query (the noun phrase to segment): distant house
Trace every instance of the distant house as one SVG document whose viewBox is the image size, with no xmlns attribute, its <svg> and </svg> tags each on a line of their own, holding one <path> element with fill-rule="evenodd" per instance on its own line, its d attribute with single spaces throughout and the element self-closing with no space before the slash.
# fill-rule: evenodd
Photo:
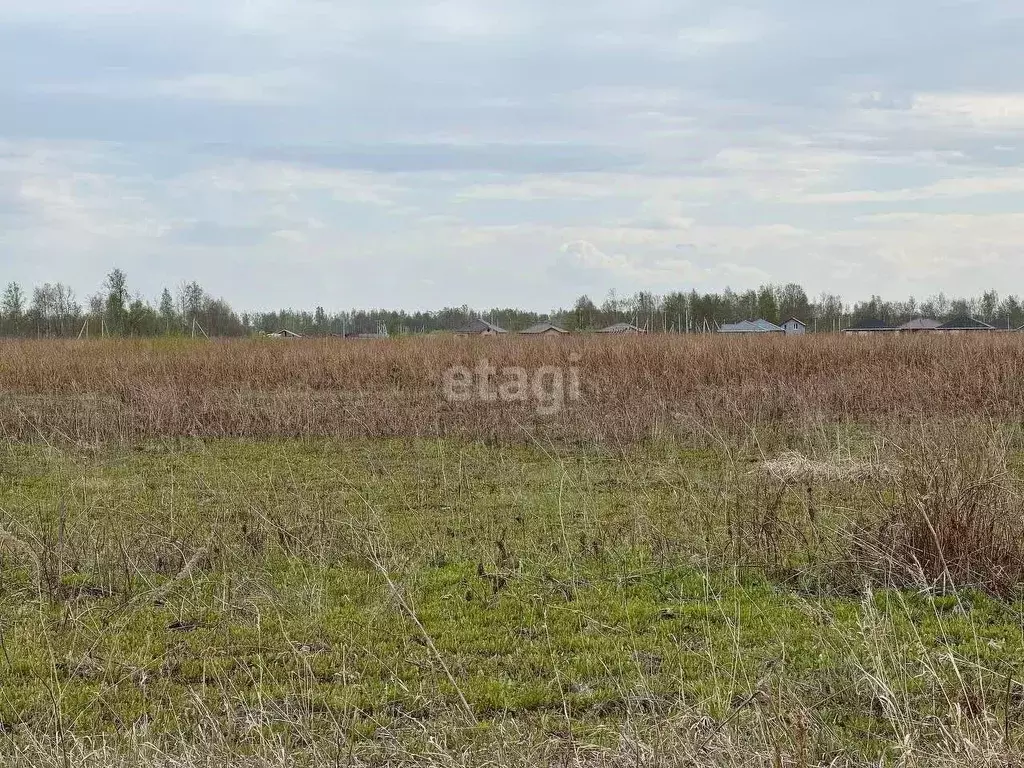
<svg viewBox="0 0 1024 768">
<path fill-rule="evenodd" d="M 627 323 L 617 323 L 610 326 L 598 330 L 597 333 L 617 335 L 629 335 L 646 333 L 646 331 L 634 325 Z"/>
<path fill-rule="evenodd" d="M 773 333 L 783 334 L 787 331 L 782 327 L 763 319 L 757 320 L 746 320 L 735 323 L 731 323 L 723 324 L 719 329 L 719 333 L 734 334 L 750 334 Z"/>
<path fill-rule="evenodd" d="M 865 335 L 881 333 L 891 333 L 897 330 L 878 319 L 865 319 L 854 325 L 844 329 L 843 333 L 854 335 Z"/>
<path fill-rule="evenodd" d="M 791 317 L 782 324 L 783 329 L 787 335 L 804 335 L 806 332 L 806 324 L 797 318 Z"/>
<path fill-rule="evenodd" d="M 990 332 L 998 330 L 994 326 L 971 317 L 964 316 L 953 319 L 941 325 L 937 330 L 952 333 L 981 332 Z"/>
<path fill-rule="evenodd" d="M 915 318 L 899 326 L 896 330 L 901 333 L 910 333 L 931 332 L 939 330 L 942 325 L 938 320 L 927 318 Z"/>
<path fill-rule="evenodd" d="M 299 334 L 286 329 L 283 329 L 276 332 L 266 334 L 268 338 L 283 339 L 298 339 L 303 337 Z"/>
<path fill-rule="evenodd" d="M 560 337 L 568 334 L 568 331 L 550 322 L 540 322 L 520 332 L 523 335 L 546 337 Z"/>
<path fill-rule="evenodd" d="M 455 331 L 456 334 L 462 336 L 493 336 L 507 334 L 506 330 L 499 327 L 482 319 L 474 319 L 471 322 Z"/>
</svg>

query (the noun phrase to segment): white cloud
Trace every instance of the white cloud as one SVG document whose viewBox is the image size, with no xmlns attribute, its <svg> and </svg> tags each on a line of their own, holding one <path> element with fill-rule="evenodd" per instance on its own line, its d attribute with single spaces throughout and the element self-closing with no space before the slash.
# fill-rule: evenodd
<svg viewBox="0 0 1024 768">
<path fill-rule="evenodd" d="M 366 204 L 386 208 L 395 206 L 404 189 L 398 175 L 324 168 L 307 166 L 279 161 L 257 161 L 241 160 L 232 163 L 216 162 L 197 172 L 184 175 L 176 183 L 186 190 L 198 186 L 241 195 L 266 194 L 273 195 L 280 201 L 299 201 L 303 193 L 324 192 L 337 202 Z"/>
<path fill-rule="evenodd" d="M 562 200 L 582 200 L 614 197 L 622 194 L 621 188 L 614 185 L 622 180 L 607 174 L 568 176 L 547 176 L 507 182 L 475 184 L 458 191 L 457 198 L 467 200 L 516 201 Z"/>
<path fill-rule="evenodd" d="M 154 85 L 154 95 L 187 99 L 218 101 L 243 104 L 275 104 L 284 105 L 299 100 L 301 77 L 294 73 L 278 72 L 259 76 L 224 74 L 198 74 L 185 76 L 174 80 L 157 81 Z"/>
<path fill-rule="evenodd" d="M 983 175 L 976 177 L 946 179 L 922 186 L 889 190 L 852 190 L 841 192 L 811 194 L 802 198 L 804 202 L 816 203 L 902 202 L 941 199 L 961 199 L 984 195 L 993 195 L 1013 193 L 1024 193 L 1024 173 L 1014 171 L 998 175 Z"/>
<path fill-rule="evenodd" d="M 748 11 L 728 10 L 720 14 L 711 24 L 686 27 L 679 31 L 677 38 L 683 52 L 690 55 L 702 55 L 724 47 L 735 46 L 751 43 L 757 40 L 767 33 L 772 25 L 762 14 Z"/>
<path fill-rule="evenodd" d="M 601 281 L 611 285 L 628 286 L 635 288 L 651 288 L 665 285 L 668 281 L 675 282 L 701 280 L 706 277 L 706 270 L 701 270 L 688 260 L 675 257 L 662 256 L 653 258 L 621 253 L 608 254 L 587 240 L 577 240 L 563 244 L 560 250 L 565 257 L 561 265 L 563 270 L 579 275 L 584 279 L 594 279 L 593 275 L 598 275 Z"/>
<path fill-rule="evenodd" d="M 271 105 L 284 106 L 306 102 L 312 92 L 312 86 L 300 73 L 292 71 L 241 74 L 221 73 L 197 73 L 169 79 L 105 79 L 79 82 L 41 83 L 27 86 L 26 90 L 37 94 L 83 96 L 127 100 L 152 99 L 173 99 L 241 105 Z"/>
<path fill-rule="evenodd" d="M 988 129 L 1015 129 L 1024 128 L 1024 92 L 1018 93 L 923 93 L 915 96 L 911 109 L 914 114 L 930 120 L 956 124 L 965 124 Z"/>
<path fill-rule="evenodd" d="M 111 240 L 116 238 L 139 239 L 159 237 L 169 231 L 169 223 L 161 219 L 158 213 L 141 198 L 120 187 L 115 177 L 93 174 L 75 173 L 65 177 L 29 177 L 20 186 L 20 199 L 36 213 L 41 226 L 47 227 L 50 235 L 63 238 L 66 242 L 80 244 L 83 238 Z"/>
</svg>

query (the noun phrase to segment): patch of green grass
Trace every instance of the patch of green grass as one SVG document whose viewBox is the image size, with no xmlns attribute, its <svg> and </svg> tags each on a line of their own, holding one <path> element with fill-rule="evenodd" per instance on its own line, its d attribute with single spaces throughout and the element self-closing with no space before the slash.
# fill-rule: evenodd
<svg viewBox="0 0 1024 768">
<path fill-rule="evenodd" d="M 822 532 L 810 535 L 805 489 L 776 488 L 751 478 L 747 464 L 717 452 L 638 448 L 621 455 L 424 441 L 159 444 L 132 451 L 58 452 L 42 447 L 11 446 L 3 458 L 0 485 L 0 651 L 0 725 L 12 734 L 120 735 L 132 729 L 158 741 L 202 741 L 214 727 L 242 751 L 268 738 L 371 745 L 385 734 L 449 729 L 454 743 L 513 721 L 540 740 L 561 733 L 594 745 L 613 744 L 627 723 L 645 719 L 668 723 L 699 712 L 721 730 L 759 729 L 790 749 L 794 718 L 808 718 L 817 753 L 879 758 L 911 738 L 940 740 L 957 716 L 1017 724 L 1024 653 L 1022 607 L 971 593 L 940 597 L 890 591 L 800 593 L 772 577 L 791 568 L 808 569 L 824 556 L 828 523 L 859 502 L 861 489 L 840 483 L 811 489 Z M 765 514 L 773 504 L 777 529 L 763 542 Z M 740 545 L 763 567 L 742 567 Z"/>
</svg>

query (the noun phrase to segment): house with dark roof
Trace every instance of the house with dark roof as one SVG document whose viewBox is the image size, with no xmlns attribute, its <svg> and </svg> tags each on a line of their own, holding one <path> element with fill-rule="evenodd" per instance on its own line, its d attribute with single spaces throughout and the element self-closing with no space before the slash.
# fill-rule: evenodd
<svg viewBox="0 0 1024 768">
<path fill-rule="evenodd" d="M 870 318 L 863 320 L 848 328 L 844 329 L 843 333 L 854 335 L 865 335 L 879 333 L 890 333 L 897 330 L 878 319 Z"/>
<path fill-rule="evenodd" d="M 567 330 L 550 322 L 540 322 L 520 332 L 521 335 L 525 335 L 537 337 L 560 337 L 570 334 Z"/>
<path fill-rule="evenodd" d="M 962 316 L 953 319 L 941 325 L 938 330 L 943 332 L 956 333 L 979 332 L 990 332 L 998 330 L 994 326 L 974 318 L 966 316 Z"/>
<path fill-rule="evenodd" d="M 286 329 L 282 329 L 278 331 L 266 334 L 268 338 L 281 339 L 299 339 L 303 337 L 299 334 Z"/>
<path fill-rule="evenodd" d="M 915 318 L 899 326 L 896 330 L 901 333 L 910 333 L 931 332 L 939 330 L 942 325 L 940 321 L 929 318 Z"/>
<path fill-rule="evenodd" d="M 456 330 L 455 333 L 461 336 L 493 336 L 506 334 L 507 331 L 487 321 L 478 318 L 473 320 L 466 325 Z"/>
<path fill-rule="evenodd" d="M 644 334 L 646 331 L 634 325 L 622 322 L 614 324 L 605 328 L 599 329 L 597 333 L 617 335 L 623 335 Z"/>
</svg>

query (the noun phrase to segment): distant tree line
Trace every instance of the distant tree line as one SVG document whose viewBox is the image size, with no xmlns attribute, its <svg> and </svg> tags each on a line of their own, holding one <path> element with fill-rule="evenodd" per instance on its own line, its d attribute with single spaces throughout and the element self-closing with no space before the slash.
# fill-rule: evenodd
<svg viewBox="0 0 1024 768">
<path fill-rule="evenodd" d="M 417 334 L 454 330 L 478 316 L 514 332 L 546 319 L 572 330 L 591 330 L 626 321 L 654 332 L 692 333 L 713 332 L 723 323 L 762 318 L 778 324 L 793 316 L 805 322 L 811 332 L 834 332 L 866 319 L 878 319 L 894 325 L 919 316 L 945 320 L 966 315 L 999 327 L 1014 328 L 1024 326 L 1024 302 L 1017 296 L 1000 297 L 994 290 L 975 298 L 948 298 L 943 293 L 923 300 L 887 301 L 877 296 L 849 305 L 838 295 L 824 294 L 811 300 L 799 284 L 765 285 L 756 290 L 711 292 L 672 292 L 661 295 L 645 292 L 619 297 L 614 290 L 598 304 L 584 294 L 570 307 L 541 313 L 506 307 L 479 312 L 466 305 L 427 312 L 376 309 L 329 312 L 319 306 L 312 311 L 288 310 L 238 314 L 224 299 L 211 296 L 196 282 L 183 283 L 173 292 L 165 288 L 155 302 L 130 292 L 126 273 L 116 268 L 108 274 L 101 291 L 80 303 L 71 287 L 60 283 L 47 283 L 27 291 L 15 282 L 7 285 L 0 298 L 0 332 L 3 336 L 50 338 L 86 337 L 213 336 L 238 337 L 286 329 L 307 336 L 376 332 L 383 327 L 390 335 Z"/>
<path fill-rule="evenodd" d="M 0 301 L 0 331 L 5 336 L 44 337 L 141 336 L 182 335 L 239 336 L 248 333 L 245 323 L 224 300 L 211 297 L 195 282 L 182 284 L 174 295 L 166 288 L 155 304 L 129 292 L 126 274 L 121 269 L 114 269 L 107 277 L 102 291 L 88 298 L 83 306 L 71 288 L 61 283 L 49 283 L 33 288 L 30 296 L 18 283 L 7 284 Z"/>
</svg>

